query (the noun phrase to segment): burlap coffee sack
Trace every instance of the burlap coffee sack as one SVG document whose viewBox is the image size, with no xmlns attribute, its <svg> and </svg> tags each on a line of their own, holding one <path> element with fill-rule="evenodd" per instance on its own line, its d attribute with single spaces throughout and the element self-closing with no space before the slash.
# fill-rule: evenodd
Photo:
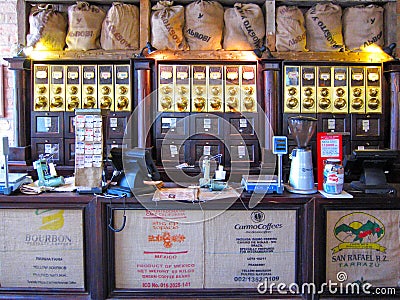
<svg viewBox="0 0 400 300">
<path fill-rule="evenodd" d="M 383 28 L 384 8 L 376 5 L 371 5 L 365 6 L 361 5 L 344 9 L 343 16 L 343 32 L 345 44 L 348 49 L 355 51 L 357 51 L 372 44 L 375 44 L 382 47 L 384 44 Z"/>
<path fill-rule="evenodd" d="M 67 20 L 61 12 L 55 10 L 53 5 L 49 4 L 44 5 L 39 5 L 32 8 L 29 18 L 30 31 L 27 37 L 27 46 L 32 46 L 36 50 L 47 50 L 54 51 L 63 50 L 65 46 L 65 42 L 67 31 Z"/>
<path fill-rule="evenodd" d="M 113 2 L 104 20 L 103 21 L 100 39 L 101 47 L 106 50 L 131 49 L 139 49 L 139 9 L 137 6 L 118 2 Z"/>
<path fill-rule="evenodd" d="M 86 2 L 77 2 L 77 4 L 68 7 L 68 12 L 69 28 L 66 40 L 67 45 L 69 50 L 87 50 L 100 48 L 100 36 L 102 24 L 106 14 L 104 10 L 94 5 L 90 5 Z"/>
<path fill-rule="evenodd" d="M 318 52 L 331 51 L 340 51 L 343 47 L 342 22 L 341 18 L 342 16 L 342 10 L 340 6 L 332 3 L 319 4 L 319 2 L 308 10 L 305 15 L 307 39 L 307 50 Z"/>
<path fill-rule="evenodd" d="M 279 6 L 276 11 L 276 47 L 277 51 L 306 51 L 306 33 L 304 17 L 302 11 L 298 7 L 294 6 Z"/>
<path fill-rule="evenodd" d="M 224 25 L 224 10 L 221 4 L 215 1 L 198 0 L 187 5 L 185 11 L 185 28 L 184 33 L 189 46 L 190 50 L 217 50 L 221 49 L 221 45 Z"/>
<path fill-rule="evenodd" d="M 225 9 L 224 18 L 225 23 L 224 30 L 223 48 L 226 50 L 252 50 L 260 47 L 263 45 L 265 34 L 265 25 L 264 16 L 260 7 L 255 4 L 246 4 L 236 3 L 233 8 Z"/>
<path fill-rule="evenodd" d="M 180 5 L 173 5 L 173 1 L 159 1 L 156 5 L 152 7 L 151 24 L 151 42 L 154 47 L 160 50 L 168 49 L 171 50 L 187 50 L 188 48 L 183 32 L 184 24 L 184 7 Z"/>
</svg>

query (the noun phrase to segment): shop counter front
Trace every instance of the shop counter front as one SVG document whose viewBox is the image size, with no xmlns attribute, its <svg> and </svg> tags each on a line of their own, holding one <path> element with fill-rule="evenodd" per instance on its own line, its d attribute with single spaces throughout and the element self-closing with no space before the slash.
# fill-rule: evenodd
<svg viewBox="0 0 400 300">
<path fill-rule="evenodd" d="M 326 199 L 320 194 L 300 195 L 284 192 L 283 195 L 270 194 L 257 199 L 246 193 L 235 199 L 216 199 L 209 201 L 152 200 L 152 195 L 132 198 L 118 198 L 70 193 L 47 193 L 34 196 L 22 195 L 0 196 L 1 223 L 0 230 L 0 299 L 20 298 L 25 299 L 52 299 L 56 297 L 64 299 L 171 298 L 224 298 L 247 297 L 301 299 L 316 297 L 333 297 L 327 288 L 317 295 L 318 288 L 342 271 L 353 281 L 362 280 L 370 282 L 376 287 L 391 287 L 398 294 L 395 283 L 400 280 L 400 223 L 400 199 L 394 195 L 356 195 L 351 199 Z M 357 269 L 357 261 L 362 264 L 362 259 L 375 267 Z M 316 292 L 301 288 L 309 283 L 316 284 Z M 364 237 L 353 240 L 361 232 Z M 377 224 L 369 228 L 370 223 Z"/>
</svg>

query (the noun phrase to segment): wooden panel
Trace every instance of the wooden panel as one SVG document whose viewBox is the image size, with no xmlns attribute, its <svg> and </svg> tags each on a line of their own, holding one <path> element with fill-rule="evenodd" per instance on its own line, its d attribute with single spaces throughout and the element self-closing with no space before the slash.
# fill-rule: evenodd
<svg viewBox="0 0 400 300">
<path fill-rule="evenodd" d="M 139 45 L 141 49 L 146 46 L 146 42 L 150 41 L 151 31 L 150 23 L 151 13 L 151 2 L 148 0 L 140 0 L 140 41 Z"/>
<path fill-rule="evenodd" d="M 48 138 L 53 137 L 63 137 L 63 112 L 32 112 L 32 128 L 31 133 L 32 137 L 44 137 Z"/>
<path fill-rule="evenodd" d="M 74 123 L 75 113 L 73 112 L 64 112 L 64 137 L 67 138 L 74 138 L 75 136 L 75 128 Z"/>
<path fill-rule="evenodd" d="M 53 154 L 53 159 L 56 164 L 60 165 L 64 164 L 64 143 L 62 138 L 32 138 L 32 146 L 31 144 L 32 150 L 32 160 L 37 160 L 39 157 L 39 155 L 46 154 Z"/>
<path fill-rule="evenodd" d="M 110 113 L 107 117 L 107 123 L 106 127 L 107 133 L 107 138 L 114 139 L 120 139 L 124 138 L 124 136 L 125 130 L 129 120 L 130 114 L 130 112 L 110 112 Z"/>
<path fill-rule="evenodd" d="M 167 135 L 169 139 L 184 139 L 189 137 L 189 122 L 188 113 L 161 113 L 157 118 L 155 122 L 156 129 L 155 130 L 156 138 L 165 138 Z"/>
<path fill-rule="evenodd" d="M 0 257 L 1 265 L 0 279 L 2 288 L 40 288 L 63 289 L 85 289 L 84 272 L 83 210 L 69 209 L 1 209 L 0 213 L 2 224 L 0 232 L 0 240 L 3 247 Z"/>
</svg>

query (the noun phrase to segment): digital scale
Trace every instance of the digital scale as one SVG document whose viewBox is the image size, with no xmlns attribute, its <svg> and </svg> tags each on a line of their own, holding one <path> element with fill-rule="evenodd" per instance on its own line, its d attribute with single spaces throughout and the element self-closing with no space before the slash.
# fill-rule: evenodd
<svg viewBox="0 0 400 300">
<path fill-rule="evenodd" d="M 282 180 L 282 155 L 287 154 L 288 150 L 287 136 L 273 136 L 273 146 L 272 153 L 278 156 L 278 175 L 243 175 L 241 184 L 247 192 L 261 193 L 264 194 L 269 193 L 273 193 L 282 194 L 284 190 L 284 186 Z"/>
<path fill-rule="evenodd" d="M 9 152 L 8 137 L 2 137 L 2 151 L 5 158 L 4 161 L 4 172 L 0 172 L 0 194 L 9 195 L 13 192 L 17 190 L 22 184 L 27 183 L 31 183 L 32 179 L 26 176 L 29 174 L 21 173 L 9 173 L 8 168 L 8 156 Z"/>
</svg>

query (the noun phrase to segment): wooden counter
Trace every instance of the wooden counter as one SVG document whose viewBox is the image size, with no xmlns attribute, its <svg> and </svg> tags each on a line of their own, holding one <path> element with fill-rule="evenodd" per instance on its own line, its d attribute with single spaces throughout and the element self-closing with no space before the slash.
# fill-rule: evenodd
<svg viewBox="0 0 400 300">
<path fill-rule="evenodd" d="M 311 299 L 311 293 L 287 294 L 283 295 L 274 290 L 273 294 L 257 292 L 257 286 L 266 276 L 270 280 L 268 284 L 280 282 L 301 284 L 313 282 L 318 286 L 327 281 L 340 266 L 327 250 L 332 243 L 338 247 L 342 243 L 330 233 L 339 219 L 350 223 L 349 215 L 370 216 L 382 223 L 387 238 L 400 237 L 399 223 L 394 231 L 393 226 L 400 217 L 400 202 L 398 197 L 393 195 L 357 195 L 352 199 L 326 199 L 321 194 L 307 195 L 285 193 L 281 195 L 266 195 L 254 207 L 250 194 L 245 193 L 236 201 L 218 200 L 196 203 L 170 201 L 154 202 L 147 198 L 110 199 L 91 195 L 78 195 L 74 193 L 44 193 L 36 196 L 16 195 L 0 197 L 0 213 L 2 217 L 0 228 L 0 240 L 4 246 L 0 252 L 0 299 L 18 298 L 23 299 L 52 299 L 56 297 L 64 299 L 169 298 L 250 298 L 259 297 L 264 298 Z M 376 244 L 386 248 L 386 253 L 378 252 L 373 254 L 390 257 L 393 263 L 381 263 L 384 269 L 375 268 L 376 279 L 366 278 L 386 288 L 381 275 L 386 268 L 400 276 L 400 264 L 393 255 L 400 252 L 400 243 L 385 245 L 385 239 L 381 238 Z M 358 269 L 346 266 L 349 278 L 357 276 Z M 332 296 L 326 290 L 314 298 Z M 372 251 L 367 249 L 349 250 L 344 251 L 367 251 Z M 113 232 L 108 225 L 122 231 Z M 386 214 L 391 221 L 390 225 L 385 218 Z M 369 235 L 370 240 L 377 235 Z M 399 288 L 393 290 L 399 294 Z M 74 244 L 74 237 L 79 241 Z"/>
</svg>

